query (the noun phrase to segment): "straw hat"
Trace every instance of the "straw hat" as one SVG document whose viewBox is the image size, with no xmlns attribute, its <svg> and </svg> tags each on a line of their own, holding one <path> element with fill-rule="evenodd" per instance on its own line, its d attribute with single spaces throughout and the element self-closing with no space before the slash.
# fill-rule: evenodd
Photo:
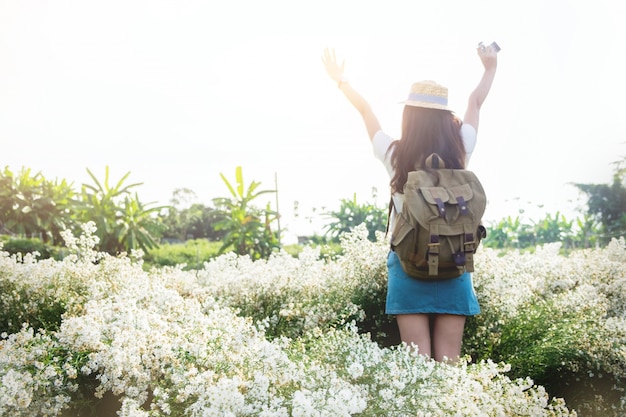
<svg viewBox="0 0 626 417">
<path fill-rule="evenodd" d="M 447 106 L 448 102 L 448 89 L 432 80 L 424 80 L 412 84 L 407 100 L 400 102 L 403 104 L 411 106 L 428 108 L 446 110 L 451 111 Z"/>
</svg>

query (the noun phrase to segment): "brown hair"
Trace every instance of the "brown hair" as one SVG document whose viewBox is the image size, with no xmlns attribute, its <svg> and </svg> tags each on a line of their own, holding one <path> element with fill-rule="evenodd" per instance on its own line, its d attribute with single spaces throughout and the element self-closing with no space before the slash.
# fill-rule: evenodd
<svg viewBox="0 0 626 417">
<path fill-rule="evenodd" d="M 423 169 L 426 158 L 436 152 L 444 161 L 446 168 L 459 169 L 465 168 L 465 161 L 466 153 L 460 131 L 461 122 L 451 111 L 427 108 L 406 105 L 404 108 L 402 122 L 402 135 L 400 139 L 393 142 L 388 151 L 393 151 L 391 162 L 395 173 L 390 182 L 392 192 L 398 192 L 402 193 L 403 187 L 407 180 L 408 172 L 417 169 Z"/>
</svg>

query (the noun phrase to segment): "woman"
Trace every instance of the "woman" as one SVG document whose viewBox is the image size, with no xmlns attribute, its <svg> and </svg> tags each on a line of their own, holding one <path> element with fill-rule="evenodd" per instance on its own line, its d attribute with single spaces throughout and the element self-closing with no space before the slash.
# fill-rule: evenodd
<svg viewBox="0 0 626 417">
<path fill-rule="evenodd" d="M 338 64 L 334 50 L 325 50 L 322 60 L 329 75 L 349 101 L 361 114 L 376 156 L 385 166 L 389 174 L 394 209 L 392 213 L 401 211 L 404 198 L 402 190 L 408 174 L 417 165 L 423 165 L 426 157 L 435 152 L 441 156 L 447 168 L 465 168 L 475 147 L 481 107 L 489 92 L 495 76 L 497 65 L 497 51 L 494 46 L 484 46 L 480 44 L 476 50 L 485 70 L 478 84 L 469 97 L 463 121 L 457 118 L 447 106 L 447 88 L 432 81 L 422 81 L 413 84 L 404 107 L 401 138 L 395 141 L 382 130 L 378 120 L 367 101 L 350 85 L 344 75 L 344 63 Z M 431 357 L 438 361 L 456 361 L 460 356 L 466 317 L 478 314 L 480 309 L 473 287 L 471 273 L 466 273 L 455 279 L 436 281 L 422 281 L 409 277 L 404 272 L 395 253 L 390 251 L 387 259 L 388 277 L 386 313 L 396 316 L 401 338 L 408 346 L 416 346 L 421 354 Z"/>
</svg>

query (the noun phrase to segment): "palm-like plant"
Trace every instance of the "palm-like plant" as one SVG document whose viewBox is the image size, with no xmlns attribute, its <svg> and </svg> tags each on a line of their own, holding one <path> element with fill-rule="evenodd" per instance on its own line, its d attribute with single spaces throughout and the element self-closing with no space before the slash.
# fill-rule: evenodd
<svg viewBox="0 0 626 417">
<path fill-rule="evenodd" d="M 146 253 L 151 249 L 159 247 L 154 237 L 157 232 L 156 225 L 156 221 L 152 216 L 153 213 L 157 213 L 162 209 L 166 207 L 164 206 L 147 208 L 145 204 L 141 203 L 136 193 L 133 198 L 125 196 L 123 210 L 121 213 L 122 217 L 122 221 L 118 222 L 118 226 L 117 235 L 122 246 L 128 251 L 135 249 L 141 249 Z"/>
<path fill-rule="evenodd" d="M 330 235 L 332 240 L 338 242 L 340 235 L 351 231 L 360 224 L 365 223 L 368 233 L 368 239 L 371 241 L 376 241 L 376 231 L 385 231 L 387 219 L 387 213 L 384 209 L 368 203 L 362 204 L 357 203 L 356 194 L 354 194 L 352 199 L 342 199 L 339 211 L 333 211 L 325 214 L 332 220 L 325 225 L 326 235 Z"/>
<path fill-rule="evenodd" d="M 217 198 L 213 200 L 216 207 L 224 212 L 227 216 L 215 224 L 215 230 L 223 230 L 225 234 L 220 252 L 221 254 L 231 248 L 239 255 L 249 255 L 253 259 L 267 258 L 279 245 L 278 235 L 271 230 L 271 223 L 277 219 L 278 214 L 270 209 L 269 202 L 264 210 L 255 207 L 250 203 L 261 195 L 275 192 L 275 190 L 257 190 L 261 183 L 253 180 L 246 189 L 243 177 L 242 168 L 238 165 L 235 175 L 235 186 L 220 172 L 221 177 L 231 194 L 231 198 Z"/>
<path fill-rule="evenodd" d="M 130 190 L 143 183 L 124 184 L 131 172 L 126 173 L 114 186 L 109 186 L 109 166 L 105 170 L 104 182 L 100 182 L 88 168 L 87 171 L 93 181 L 93 185 L 83 184 L 81 193 L 82 201 L 81 220 L 85 222 L 90 220 L 95 222 L 97 229 L 96 235 L 100 238 L 99 246 L 100 250 L 113 254 L 140 248 L 145 251 L 158 246 L 154 237 L 156 220 L 151 217 L 152 213 L 159 211 L 164 207 L 146 208 L 147 204 L 140 203 L 137 194 L 131 196 Z"/>
<path fill-rule="evenodd" d="M 71 207 L 74 203 L 74 192 L 71 185 L 64 181 L 47 181 L 41 173 L 32 174 L 31 168 L 23 168 L 17 175 L 10 171 L 7 166 L 0 174 L 0 230 L 24 237 L 39 237 L 45 242 L 58 243 L 62 241 L 60 234 L 61 231 L 72 224 Z"/>
</svg>

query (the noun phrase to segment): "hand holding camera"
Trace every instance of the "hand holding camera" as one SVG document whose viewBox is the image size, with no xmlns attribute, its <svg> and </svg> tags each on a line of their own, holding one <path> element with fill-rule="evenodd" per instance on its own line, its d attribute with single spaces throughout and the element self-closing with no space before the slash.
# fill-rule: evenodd
<svg viewBox="0 0 626 417">
<path fill-rule="evenodd" d="M 478 44 L 478 48 L 482 50 L 483 51 L 487 49 L 488 48 L 492 48 L 497 54 L 501 49 L 498 44 L 495 41 L 490 44 L 491 45 L 485 46 L 482 41 Z"/>
</svg>

